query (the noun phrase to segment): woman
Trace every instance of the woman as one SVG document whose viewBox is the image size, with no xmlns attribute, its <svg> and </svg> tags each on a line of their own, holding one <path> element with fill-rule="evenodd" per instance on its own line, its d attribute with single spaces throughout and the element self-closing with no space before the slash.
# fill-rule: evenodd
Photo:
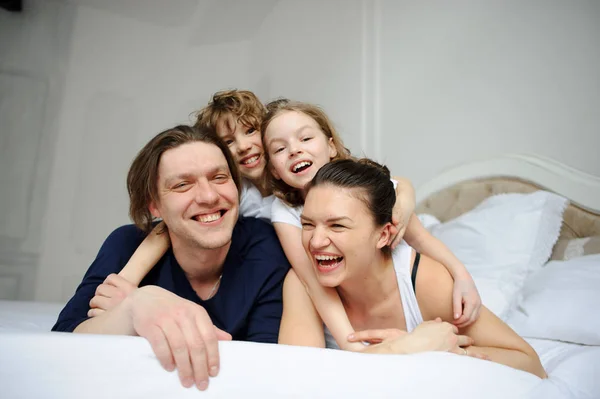
<svg viewBox="0 0 600 399">
<path fill-rule="evenodd" d="M 452 321 L 452 277 L 443 265 L 403 244 L 391 252 L 388 245 L 390 233 L 391 209 L 396 200 L 388 169 L 369 161 L 340 160 L 329 163 L 321 168 L 305 189 L 306 195 L 302 216 L 302 244 L 320 284 L 326 287 L 336 288 L 354 330 L 380 329 L 372 332 L 354 334 L 353 341 L 377 338 L 385 343 L 399 331 L 405 330 L 410 332 L 423 322 L 438 317 L 445 321 Z M 535 351 L 518 335 L 486 308 L 482 306 L 480 316 L 472 325 L 458 329 L 460 333 L 472 338 L 475 344 L 464 349 L 465 354 L 488 356 L 490 360 L 546 378 L 546 374 Z M 324 347 L 326 343 L 334 346 L 313 307 L 307 305 L 307 297 L 296 275 L 290 272 L 284 284 L 284 311 L 280 329 L 279 343 Z"/>
</svg>

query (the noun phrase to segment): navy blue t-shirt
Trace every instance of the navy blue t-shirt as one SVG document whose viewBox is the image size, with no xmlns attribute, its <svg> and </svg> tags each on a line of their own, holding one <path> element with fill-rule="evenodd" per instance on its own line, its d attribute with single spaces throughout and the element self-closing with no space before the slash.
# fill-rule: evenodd
<svg viewBox="0 0 600 399">
<path fill-rule="evenodd" d="M 140 286 L 151 285 L 159 286 L 200 305 L 205 309 L 216 326 L 230 333 L 234 340 L 274 343 L 277 341 L 282 311 L 282 290 L 283 280 L 290 266 L 272 226 L 261 220 L 250 218 L 240 218 L 233 231 L 231 245 L 224 263 L 222 277 L 219 289 L 213 297 L 205 301 L 200 298 L 193 289 L 170 249 L 142 281 Z M 101 284 L 109 274 L 119 272 L 124 266 L 145 237 L 144 233 L 133 225 L 125 225 L 113 231 L 105 241 L 74 295 L 61 312 L 52 330 L 71 332 L 81 323 L 88 319 L 89 302 L 93 298 L 97 286 Z"/>
</svg>

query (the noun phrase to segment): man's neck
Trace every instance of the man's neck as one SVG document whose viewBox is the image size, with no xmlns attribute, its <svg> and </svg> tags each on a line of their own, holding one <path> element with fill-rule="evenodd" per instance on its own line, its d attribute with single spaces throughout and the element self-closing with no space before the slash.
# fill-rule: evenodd
<svg viewBox="0 0 600 399">
<path fill-rule="evenodd" d="M 213 283 L 220 278 L 223 269 L 223 265 L 232 242 L 230 242 L 220 248 L 212 249 L 199 248 L 188 243 L 172 241 L 173 252 L 176 259 L 190 283 L 196 289 L 197 285 L 201 286 Z"/>
</svg>

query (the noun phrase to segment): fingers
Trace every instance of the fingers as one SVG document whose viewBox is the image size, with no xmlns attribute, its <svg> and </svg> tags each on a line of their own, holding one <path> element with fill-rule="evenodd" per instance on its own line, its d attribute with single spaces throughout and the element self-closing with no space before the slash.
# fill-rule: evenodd
<svg viewBox="0 0 600 399">
<path fill-rule="evenodd" d="M 364 341 L 374 343 L 379 343 L 387 339 L 398 337 L 400 335 L 406 334 L 406 332 L 404 331 L 393 329 L 373 329 L 371 330 L 367 330 L 359 331 L 349 335 L 348 341 L 353 342 L 359 342 Z"/>
<path fill-rule="evenodd" d="M 401 228 L 398 233 L 397 233 L 393 239 L 391 246 L 392 249 L 396 248 L 396 247 L 402 240 L 404 236 L 405 228 Z"/>
<path fill-rule="evenodd" d="M 462 310 L 462 293 L 460 289 L 459 290 L 455 283 L 455 285 L 453 291 L 453 316 L 455 321 L 459 319 L 463 313 Z"/>
<path fill-rule="evenodd" d="M 392 224 L 390 228 L 390 237 L 387 244 L 391 246 L 395 240 L 395 239 L 398 235 L 398 231 L 399 231 L 396 225 Z"/>
<path fill-rule="evenodd" d="M 231 341 L 232 339 L 232 335 L 227 332 L 218 328 L 219 327 L 214 326 L 215 331 L 217 338 L 218 341 Z"/>
<path fill-rule="evenodd" d="M 178 371 L 180 380 L 183 386 L 187 388 L 191 387 L 194 383 L 194 379 L 188 344 L 180 326 L 172 320 L 166 320 L 161 327 L 167 342 L 167 348 L 164 348 L 162 342 L 159 348 L 160 352 L 154 351 L 161 362 L 162 363 L 168 364 L 169 356 L 164 353 L 165 349 L 169 351 L 176 367 Z"/>
<path fill-rule="evenodd" d="M 98 308 L 104 310 L 109 309 L 111 302 L 111 298 L 96 295 L 90 300 L 89 305 L 91 309 Z"/>
<path fill-rule="evenodd" d="M 459 319 L 454 321 L 454 324 L 462 328 L 463 328 L 471 324 L 478 318 L 479 312 L 479 307 L 475 308 L 476 304 L 474 302 L 465 300 L 465 304 L 463 314 Z"/>
<path fill-rule="evenodd" d="M 205 352 L 202 358 L 205 364 L 208 368 L 208 372 L 211 377 L 215 377 L 218 373 L 220 368 L 220 360 L 217 336 L 215 329 L 209 316 L 204 311 L 197 314 L 195 319 L 198 330 L 199 330 L 205 345 Z"/>
<path fill-rule="evenodd" d="M 100 315 L 105 312 L 105 310 L 98 308 L 93 308 L 88 311 L 87 316 L 91 318 L 96 317 Z"/>
<path fill-rule="evenodd" d="M 160 363 L 163 368 L 168 371 L 173 371 L 175 368 L 175 363 L 172 354 L 171 349 L 167 340 L 165 334 L 162 329 L 157 326 L 152 326 L 145 335 L 145 337 L 149 342 L 152 348 L 152 349 Z"/>
<path fill-rule="evenodd" d="M 109 298 L 118 296 L 119 294 L 119 290 L 116 286 L 108 284 L 109 283 L 104 283 L 102 284 L 101 284 L 97 287 L 95 292 L 95 296 L 101 296 Z"/>
<path fill-rule="evenodd" d="M 470 337 L 465 335 L 457 335 L 457 346 L 461 347 L 465 347 L 470 346 L 474 344 L 474 340 Z"/>
<path fill-rule="evenodd" d="M 183 318 L 179 321 L 189 352 L 189 359 L 191 366 L 192 377 L 198 389 L 203 390 L 207 389 L 208 385 L 208 371 L 209 369 L 207 363 L 207 347 L 201 332 L 199 330 L 194 318 Z"/>
<path fill-rule="evenodd" d="M 112 285 L 116 287 L 120 287 L 124 288 L 131 289 L 135 288 L 135 286 L 121 275 L 115 274 L 111 274 L 105 279 L 104 284 L 107 284 Z"/>
</svg>

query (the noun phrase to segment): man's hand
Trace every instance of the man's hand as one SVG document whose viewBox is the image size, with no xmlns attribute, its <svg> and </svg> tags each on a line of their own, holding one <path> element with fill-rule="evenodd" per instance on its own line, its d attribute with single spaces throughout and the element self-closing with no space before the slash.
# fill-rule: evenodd
<svg viewBox="0 0 600 399">
<path fill-rule="evenodd" d="M 147 339 L 161 364 L 168 371 L 178 370 L 181 382 L 186 387 L 190 387 L 195 384 L 200 390 L 205 390 L 208 386 L 208 376 L 214 377 L 218 374 L 220 365 L 219 361 L 218 340 L 231 340 L 231 335 L 215 327 L 204 308 L 190 301 L 184 299 L 162 288 L 155 286 L 146 286 L 136 290 L 127 298 L 131 300 L 130 310 L 133 327 L 137 334 Z"/>
<path fill-rule="evenodd" d="M 123 301 L 128 295 L 136 289 L 136 286 L 132 284 L 127 280 L 121 276 L 116 274 L 110 274 L 96 290 L 95 295 L 90 301 L 89 306 L 88 317 L 94 317 L 100 315 L 105 311 L 113 308 Z"/>
</svg>

